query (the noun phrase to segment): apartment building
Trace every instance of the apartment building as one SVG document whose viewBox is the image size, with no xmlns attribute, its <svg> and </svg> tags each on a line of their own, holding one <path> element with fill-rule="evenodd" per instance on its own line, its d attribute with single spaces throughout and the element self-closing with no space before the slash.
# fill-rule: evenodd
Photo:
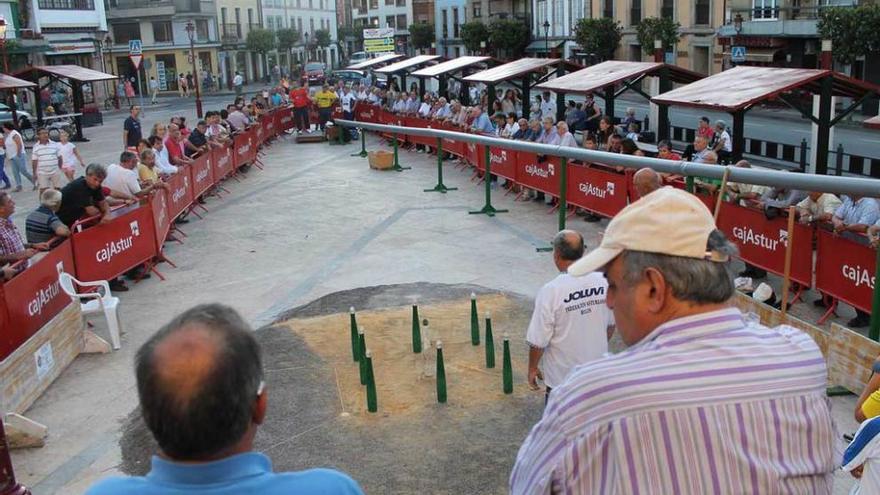
<svg viewBox="0 0 880 495">
<path fill-rule="evenodd" d="M 21 38 L 43 39 L 46 43 L 44 52 L 35 52 L 31 59 L 33 64 L 69 64 L 100 69 L 100 47 L 107 30 L 107 24 L 104 5 L 101 0 L 34 0 L 26 3 L 8 4 L 11 10 L 14 5 L 15 12 L 10 12 L 13 23 L 20 23 L 23 19 L 28 21 L 26 26 L 19 26 Z M 28 10 L 26 18 L 19 15 L 22 4 L 26 5 Z M 7 38 L 13 30 L 7 29 Z"/>
<path fill-rule="evenodd" d="M 574 29 L 578 21 L 586 16 L 589 0 L 531 0 L 531 9 L 534 14 L 531 29 L 532 41 L 525 50 L 529 56 L 540 56 L 559 57 L 568 59 L 574 56 L 578 46 L 574 40 L 575 33 Z"/>
<path fill-rule="evenodd" d="M 395 29 L 396 52 L 405 53 L 409 48 L 409 25 L 413 23 L 414 17 L 412 0 L 352 0 L 352 22 L 354 27 L 365 28 L 372 28 L 389 27 Z"/>
<path fill-rule="evenodd" d="M 493 21 L 497 19 L 519 19 L 531 24 L 532 18 L 531 0 L 466 0 L 466 15 L 468 22 L 473 21 L 481 22 L 488 25 Z"/>
<path fill-rule="evenodd" d="M 246 45 L 247 34 L 252 30 L 264 28 L 261 18 L 260 4 L 258 0 L 216 0 L 215 14 L 219 28 L 220 44 L 218 55 L 219 63 L 219 71 L 226 86 L 231 87 L 235 72 L 240 72 L 245 79 L 247 84 L 258 80 L 264 76 L 264 66 L 261 62 L 259 54 L 247 50 Z"/>
<path fill-rule="evenodd" d="M 337 2 L 333 0 L 262 0 L 262 8 L 264 24 L 267 29 L 275 31 L 288 28 L 295 29 L 300 35 L 300 43 L 291 51 L 295 60 L 301 62 L 311 59 L 316 59 L 334 67 L 338 65 L 339 60 Z M 318 30 L 326 30 L 330 32 L 331 45 L 322 49 L 313 45 L 314 33 Z M 294 60 L 288 60 L 288 53 L 277 52 L 270 55 L 270 66 L 277 64 L 283 67 L 289 67 Z"/>
<path fill-rule="evenodd" d="M 435 0 L 435 34 L 437 42 L 437 54 L 449 58 L 455 58 L 461 56 L 466 55 L 466 49 L 461 39 L 461 26 L 466 22 L 466 13 L 467 9 L 466 0 Z"/>
<path fill-rule="evenodd" d="M 153 76 L 157 79 L 161 91 L 178 91 L 177 79 L 180 74 L 192 74 L 202 81 L 206 74 L 218 74 L 218 38 L 214 0 L 152 0 L 148 3 L 137 0 L 110 0 L 106 14 L 110 32 L 109 36 L 110 64 L 107 68 L 122 76 L 131 77 L 136 74 L 129 57 L 129 40 L 141 40 L 144 58 L 141 67 L 143 85 Z M 190 50 L 190 39 L 185 26 L 191 22 L 194 28 L 194 54 Z"/>
</svg>

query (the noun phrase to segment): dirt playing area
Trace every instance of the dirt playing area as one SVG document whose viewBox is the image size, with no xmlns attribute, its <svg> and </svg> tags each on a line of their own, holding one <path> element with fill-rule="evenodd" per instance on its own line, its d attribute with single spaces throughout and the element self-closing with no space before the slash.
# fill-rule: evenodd
<svg viewBox="0 0 880 495">
<path fill-rule="evenodd" d="M 479 494 L 506 493 L 507 480 L 519 446 L 543 410 L 543 393 L 528 391 L 525 380 L 527 349 L 524 338 L 533 302 L 520 296 L 495 292 L 478 286 L 431 284 L 407 284 L 358 289 L 327 295 L 307 305 L 289 311 L 273 326 L 256 332 L 262 346 L 270 406 L 267 421 L 259 430 L 256 449 L 272 457 L 276 471 L 322 466 L 340 468 L 359 481 L 367 493 L 424 493 Z M 366 341 L 373 357 L 378 397 L 378 413 L 368 413 L 364 386 L 360 386 L 358 365 L 352 359 L 349 313 L 350 306 L 356 307 L 358 325 L 365 329 Z M 435 349 L 412 352 L 412 302 L 418 300 L 420 319 L 427 319 L 431 342 L 442 340 L 448 388 L 448 403 L 437 404 L 435 377 L 426 368 L 433 370 Z M 131 414 L 122 443 L 126 472 L 143 474 L 148 468 L 148 457 L 155 450 L 138 414 Z M 513 366 L 514 391 L 506 396 L 502 389 L 503 333 L 509 333 Z M 495 347 L 495 369 L 486 369 L 484 313 L 491 313 Z M 470 292 L 476 292 L 480 322 L 480 346 L 470 344 Z"/>
</svg>

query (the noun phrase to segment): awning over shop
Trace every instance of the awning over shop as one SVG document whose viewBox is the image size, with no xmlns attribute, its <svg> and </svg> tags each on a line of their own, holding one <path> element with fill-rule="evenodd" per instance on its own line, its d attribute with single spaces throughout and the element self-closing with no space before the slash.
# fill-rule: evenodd
<svg viewBox="0 0 880 495">
<path fill-rule="evenodd" d="M 525 50 L 526 53 L 546 53 L 562 46 L 565 42 L 565 40 L 539 40 L 537 39 L 529 43 Z"/>
<path fill-rule="evenodd" d="M 447 74 L 457 72 L 468 67 L 491 60 L 491 58 L 486 56 L 462 56 L 432 66 L 426 67 L 412 73 L 413 76 L 422 77 L 438 77 Z"/>
<path fill-rule="evenodd" d="M 688 84 L 703 78 L 701 74 L 674 66 L 660 63 L 648 62 L 606 61 L 548 81 L 537 85 L 539 89 L 555 91 L 566 93 L 589 93 L 609 86 L 616 85 L 644 76 L 652 76 L 657 75 L 665 68 L 671 81 L 677 83 Z"/>
<path fill-rule="evenodd" d="M 784 93 L 800 89 L 817 95 L 821 89 L 821 79 L 827 75 L 833 78 L 832 95 L 861 98 L 868 94 L 880 91 L 880 87 L 867 82 L 854 79 L 839 73 L 827 70 L 739 66 L 651 98 L 653 102 L 658 103 L 713 109 L 730 112 L 746 109 L 759 102 L 774 98 Z"/>
<path fill-rule="evenodd" d="M 370 68 L 381 64 L 385 64 L 404 57 L 404 55 L 398 54 L 386 54 L 349 66 L 348 69 L 353 69 L 362 70 Z"/>
<path fill-rule="evenodd" d="M 393 74 L 400 72 L 404 72 L 440 58 L 438 55 L 420 55 L 390 64 L 375 70 L 376 73 Z"/>
</svg>

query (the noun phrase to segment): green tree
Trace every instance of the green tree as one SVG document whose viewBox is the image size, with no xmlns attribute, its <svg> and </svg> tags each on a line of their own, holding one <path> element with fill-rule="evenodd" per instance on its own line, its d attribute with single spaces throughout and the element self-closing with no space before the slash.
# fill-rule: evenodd
<svg viewBox="0 0 880 495">
<path fill-rule="evenodd" d="M 525 48 L 529 41 L 530 35 L 528 26 L 522 21 L 516 20 L 500 19 L 492 23 L 489 28 L 490 35 L 489 40 L 494 49 L 499 50 L 503 50 L 505 55 L 510 59 L 521 57 Z"/>
<path fill-rule="evenodd" d="M 662 41 L 662 47 L 664 52 L 674 48 L 680 39 L 680 24 L 676 21 L 670 18 L 646 17 L 638 24 L 637 31 L 638 40 L 642 48 L 643 53 L 653 53 L 654 49 L 654 41 L 658 39 Z"/>
<path fill-rule="evenodd" d="M 880 50 L 880 5 L 861 5 L 857 7 L 834 7 L 821 10 L 817 25 L 817 29 L 821 38 L 831 40 L 833 47 L 833 57 L 838 61 L 845 64 L 852 64 L 858 57 Z"/>
<path fill-rule="evenodd" d="M 461 25 L 460 32 L 462 41 L 468 51 L 475 52 L 481 50 L 480 43 L 482 41 L 487 41 L 489 37 L 489 32 L 486 26 L 480 22 L 476 21 L 472 21 Z"/>
<path fill-rule="evenodd" d="M 613 58 L 615 51 L 620 43 L 622 28 L 619 22 L 609 18 L 602 18 L 596 19 L 584 18 L 579 20 L 575 28 L 575 39 L 579 45 L 583 48 L 586 53 L 594 53 L 604 60 Z"/>
<path fill-rule="evenodd" d="M 347 26 L 343 26 L 338 28 L 338 36 L 340 40 L 348 41 L 347 38 L 353 38 L 353 41 L 363 41 L 363 28 L 357 27 Z"/>
<path fill-rule="evenodd" d="M 286 28 L 284 29 L 280 29 L 275 33 L 277 40 L 277 48 L 289 55 L 291 50 L 300 39 L 300 34 L 297 30 L 290 28 Z M 287 60 L 292 60 L 289 56 Z"/>
<path fill-rule="evenodd" d="M 315 42 L 319 47 L 324 48 L 330 46 L 331 42 L 331 35 L 329 30 L 319 29 L 314 32 L 314 38 Z"/>
<path fill-rule="evenodd" d="M 249 31 L 246 40 L 246 46 L 248 50 L 258 53 L 262 56 L 265 74 L 269 74 L 268 63 L 268 59 L 267 54 L 276 48 L 276 42 L 275 35 L 272 31 L 265 29 L 254 29 Z"/>
<path fill-rule="evenodd" d="M 424 49 L 429 48 L 431 43 L 435 41 L 435 28 L 433 24 L 420 23 L 410 25 L 408 29 L 410 33 L 410 38 L 412 46 L 416 49 Z"/>
</svg>

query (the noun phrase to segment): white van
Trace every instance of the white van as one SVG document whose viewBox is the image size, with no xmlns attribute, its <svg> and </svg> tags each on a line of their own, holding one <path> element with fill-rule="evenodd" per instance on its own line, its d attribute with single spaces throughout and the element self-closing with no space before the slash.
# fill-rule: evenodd
<svg viewBox="0 0 880 495">
<path fill-rule="evenodd" d="M 361 51 L 353 53 L 349 60 L 350 65 L 351 65 L 365 61 L 371 57 L 365 52 Z"/>
</svg>

